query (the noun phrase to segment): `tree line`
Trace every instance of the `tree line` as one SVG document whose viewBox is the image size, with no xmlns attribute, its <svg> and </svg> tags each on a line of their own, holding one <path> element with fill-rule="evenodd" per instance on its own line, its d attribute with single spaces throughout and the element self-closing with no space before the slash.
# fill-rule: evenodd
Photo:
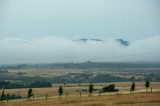
<svg viewBox="0 0 160 106">
<path fill-rule="evenodd" d="M 113 84 L 103 87 L 100 91 L 99 89 L 99 95 L 104 92 L 116 92 L 116 94 L 119 90 L 120 89 L 115 89 L 115 85 Z M 14 99 L 20 99 L 23 97 L 19 96 L 17 96 L 13 95 L 15 96 L 8 94 L 10 93 L 5 94 L 5 90 L 3 90 L 1 94 L 1 98 L 0 99 L 1 101 L 5 100 L 9 101 L 7 100 Z M 29 101 L 31 98 L 32 97 L 34 101 L 34 95 L 33 90 L 34 89 L 30 88 L 28 90 L 27 97 Z M 88 90 L 89 94 L 92 95 L 92 93 L 97 89 L 94 89 L 94 85 L 92 84 L 90 84 Z M 132 82 L 130 89 L 130 93 L 134 93 L 135 89 L 136 89 L 136 85 L 135 82 Z M 60 97 L 60 99 L 63 94 L 64 93 L 63 88 L 62 86 L 59 86 L 58 93 Z M 144 85 L 146 89 L 146 93 L 147 91 L 150 86 L 150 81 L 147 80 Z M 80 90 L 80 95 L 81 97 L 82 93 Z M 46 100 L 48 96 L 46 93 Z M 152 93 L 152 89 L 151 87 L 151 91 Z M 66 96 L 67 98 L 67 94 L 66 92 Z"/>
<path fill-rule="evenodd" d="M 0 89 L 8 89 L 21 88 L 39 88 L 48 87 L 52 87 L 52 83 L 47 81 L 36 81 L 32 83 L 28 84 L 26 84 L 14 83 L 7 81 L 0 81 Z"/>
</svg>

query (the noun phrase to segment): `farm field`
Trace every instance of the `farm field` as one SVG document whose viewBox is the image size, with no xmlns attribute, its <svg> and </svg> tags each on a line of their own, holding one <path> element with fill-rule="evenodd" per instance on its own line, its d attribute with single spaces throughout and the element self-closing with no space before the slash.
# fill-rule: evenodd
<svg viewBox="0 0 160 106">
<path fill-rule="evenodd" d="M 152 82 L 160 82 L 160 77 L 159 79 L 160 72 L 160 68 L 158 64 L 154 64 L 150 66 L 150 64 L 136 64 L 138 65 L 133 64 L 111 63 L 103 63 L 85 62 L 87 63 L 71 64 L 63 64 L 55 65 L 57 64 L 48 65 L 50 64 L 42 65 L 19 65 L 11 67 L 0 67 L 0 80 L 4 82 L 10 81 L 8 82 L 12 84 L 12 86 L 2 85 L 0 85 L 0 88 L 23 88 L 22 86 L 24 86 L 32 84 L 38 81 L 46 81 L 50 83 L 56 84 L 81 83 L 89 83 L 94 82 L 92 83 L 111 82 L 124 82 L 135 81 L 140 82 L 148 80 Z M 15 85 L 21 85 L 21 86 L 17 86 Z M 45 87 L 49 87 L 47 86 L 42 86 Z"/>
<path fill-rule="evenodd" d="M 114 83 L 107 83 L 107 85 L 111 84 L 115 84 L 116 88 L 120 90 L 117 95 L 115 92 L 111 93 L 103 93 L 99 95 L 98 91 L 96 91 L 90 96 L 87 90 L 88 90 L 88 87 L 89 83 L 73 84 L 65 84 L 67 85 L 58 84 L 54 84 L 52 88 L 33 88 L 33 92 L 35 96 L 34 101 L 32 100 L 28 101 L 25 97 L 27 96 L 28 88 L 20 89 L 5 89 L 5 93 L 8 93 L 18 95 L 24 97 L 24 98 L 25 99 L 11 100 L 7 103 L 8 102 L 4 101 L 0 104 L 0 106 L 30 106 L 28 105 L 37 106 L 54 106 L 52 105 L 59 106 L 64 106 L 62 105 L 69 106 L 105 106 L 112 105 L 117 106 L 115 105 L 128 106 L 138 106 L 136 105 L 145 106 L 159 106 L 160 102 L 160 82 L 151 82 L 151 85 L 153 93 L 150 93 L 150 89 L 149 87 L 147 94 L 144 86 L 144 82 L 135 82 L 136 86 L 136 91 L 132 94 L 131 95 L 129 89 L 131 85 L 131 82 L 116 82 Z M 106 83 L 94 83 L 94 89 L 100 89 L 106 85 Z M 61 98 L 58 95 L 58 87 L 61 85 L 63 86 L 64 93 Z M 48 95 L 48 99 L 46 100 L 45 96 L 46 94 Z M 80 89 L 82 92 L 81 98 L 80 95 Z M 1 90 L 0 90 L 1 93 L 3 91 Z M 67 96 L 66 98 L 66 94 L 67 92 Z"/>
<path fill-rule="evenodd" d="M 69 96 L 79 95 L 79 91 L 82 91 L 82 95 L 88 95 L 87 89 L 88 90 L 89 83 L 80 83 L 78 84 L 65 84 L 67 85 L 61 84 L 53 84 L 53 87 L 49 88 L 33 88 L 33 92 L 35 96 L 35 98 L 41 98 L 45 97 L 46 93 L 48 96 L 49 97 L 58 96 L 58 89 L 60 85 L 63 86 L 64 93 L 64 97 L 66 92 L 68 95 Z M 129 90 L 132 83 L 133 82 L 114 82 L 112 83 L 94 83 L 94 89 L 102 89 L 104 86 L 112 84 L 115 84 L 115 87 L 119 89 L 120 91 L 117 93 L 122 94 L 129 94 L 130 92 Z M 25 97 L 27 96 L 28 88 L 23 88 L 19 89 L 5 89 L 5 93 L 14 94 L 20 96 Z M 135 82 L 136 84 L 136 92 L 146 92 L 145 85 L 144 87 L 145 82 Z M 151 82 L 151 85 L 150 85 L 152 88 L 153 92 L 160 92 L 160 82 Z M 94 95 L 98 95 L 98 91 L 96 91 L 92 94 Z M 147 90 L 150 91 L 150 88 Z M 1 92 L 2 92 L 2 88 L 0 91 Z M 111 93 L 109 93 L 109 94 L 113 94 Z M 107 94 L 108 96 L 108 92 Z"/>
<path fill-rule="evenodd" d="M 47 100 L 43 99 L 42 101 L 41 99 L 32 101 L 33 100 L 28 101 L 24 100 L 25 101 L 11 101 L 7 103 L 0 103 L 0 106 L 34 106 L 159 106 L 160 104 L 160 92 L 156 93 L 141 93 L 131 94 L 115 95 L 111 95 L 93 96 L 76 97 L 60 98 L 50 98 Z"/>
</svg>

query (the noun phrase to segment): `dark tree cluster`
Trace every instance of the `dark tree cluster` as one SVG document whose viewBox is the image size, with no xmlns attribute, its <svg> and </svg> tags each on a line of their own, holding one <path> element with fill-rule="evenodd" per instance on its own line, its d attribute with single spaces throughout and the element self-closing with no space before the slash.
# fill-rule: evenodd
<svg viewBox="0 0 160 106">
<path fill-rule="evenodd" d="M 113 84 L 109 85 L 107 87 L 107 85 L 103 88 L 103 92 L 115 92 L 120 90 L 116 89 L 115 90 L 115 86 L 116 85 Z"/>
<path fill-rule="evenodd" d="M 6 95 L 4 90 L 3 89 L 0 100 L 3 101 L 3 100 L 7 100 L 18 99 L 22 99 L 22 96 L 18 96 L 14 94 L 9 94 L 8 92 Z"/>
<path fill-rule="evenodd" d="M 90 84 L 89 86 L 89 90 L 90 94 L 92 94 L 94 90 L 93 84 Z"/>
<path fill-rule="evenodd" d="M 28 95 L 27 95 L 29 99 L 34 95 L 33 92 L 32 88 L 31 87 L 28 91 Z"/>
<path fill-rule="evenodd" d="M 62 86 L 59 86 L 59 88 L 58 92 L 60 96 L 63 94 L 63 90 Z"/>
<path fill-rule="evenodd" d="M 51 82 L 43 81 L 37 81 L 30 84 L 26 84 L 28 85 L 24 84 L 14 83 L 7 81 L 0 81 L 0 89 L 8 89 L 21 88 L 37 88 L 48 87 L 52 87 L 52 86 Z"/>
</svg>

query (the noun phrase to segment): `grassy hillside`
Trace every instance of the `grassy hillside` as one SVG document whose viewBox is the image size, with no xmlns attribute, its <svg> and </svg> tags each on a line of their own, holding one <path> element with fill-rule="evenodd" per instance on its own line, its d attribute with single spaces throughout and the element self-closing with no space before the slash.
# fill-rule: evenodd
<svg viewBox="0 0 160 106">
<path fill-rule="evenodd" d="M 129 94 L 117 95 L 93 96 L 78 97 L 59 98 L 49 98 L 48 100 L 42 99 L 44 100 L 25 101 L 13 101 L 6 103 L 0 103 L 0 106 L 34 106 L 110 106 L 112 105 L 117 106 L 121 105 L 119 106 L 159 106 L 160 102 L 160 93 L 140 93 L 136 94 Z"/>
<path fill-rule="evenodd" d="M 45 97 L 46 94 L 48 94 L 48 97 L 58 96 L 58 89 L 60 85 L 62 85 L 63 86 L 64 94 L 63 96 L 65 96 L 65 92 L 67 92 L 69 96 L 74 95 L 79 95 L 79 92 L 81 89 L 82 93 L 82 95 L 88 95 L 88 92 L 87 91 L 83 91 L 84 90 L 88 90 L 89 83 L 79 83 L 81 84 L 77 83 L 79 84 L 66 84 L 68 85 L 59 84 L 53 84 L 53 87 L 49 88 L 33 88 L 33 93 L 35 94 L 35 98 L 38 98 Z M 102 89 L 104 86 L 112 84 L 115 84 L 115 87 L 119 89 L 119 94 L 126 94 L 130 93 L 129 88 L 130 90 L 131 82 L 115 82 L 113 83 L 94 83 L 94 89 Z M 5 89 L 5 93 L 14 94 L 19 96 L 26 97 L 27 95 L 28 88 L 22 88 L 18 89 Z M 146 83 L 142 82 L 136 82 L 136 92 L 146 92 L 146 91 L 144 84 Z M 153 88 L 153 92 L 155 92 L 160 91 L 160 82 L 151 82 L 151 85 L 149 85 Z M 94 95 L 98 94 L 98 91 L 96 91 L 92 94 Z M 2 90 L 2 88 L 0 91 L 1 94 Z M 150 91 L 150 88 L 147 90 Z"/>
</svg>

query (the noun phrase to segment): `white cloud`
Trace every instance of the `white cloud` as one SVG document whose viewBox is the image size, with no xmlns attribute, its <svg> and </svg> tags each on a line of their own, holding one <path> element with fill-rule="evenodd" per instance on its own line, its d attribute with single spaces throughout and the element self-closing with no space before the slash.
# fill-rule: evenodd
<svg viewBox="0 0 160 106">
<path fill-rule="evenodd" d="M 160 36 L 155 36 L 149 38 L 133 41 L 129 46 L 125 47 L 121 45 L 115 41 L 115 38 L 106 38 L 104 42 L 89 41 L 85 43 L 79 42 L 74 42 L 70 39 L 59 37 L 40 37 L 27 39 L 17 38 L 11 37 L 0 40 L 0 64 L 5 64 L 12 63 L 10 64 L 23 63 L 39 63 L 60 62 L 80 62 L 89 60 L 94 61 L 159 61 L 160 57 Z"/>
</svg>

